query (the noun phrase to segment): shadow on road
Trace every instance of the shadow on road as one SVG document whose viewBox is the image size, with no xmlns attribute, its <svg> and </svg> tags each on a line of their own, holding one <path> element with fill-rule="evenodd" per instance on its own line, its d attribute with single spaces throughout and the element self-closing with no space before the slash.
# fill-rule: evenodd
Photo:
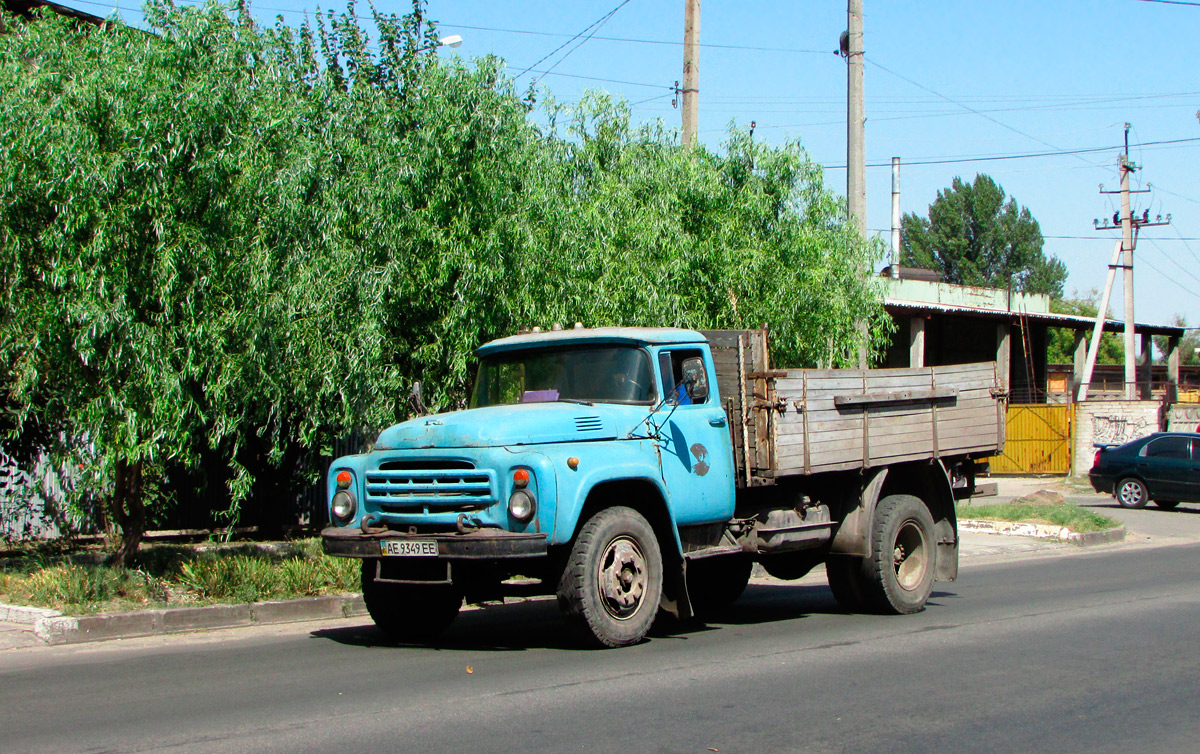
<svg viewBox="0 0 1200 754">
<path fill-rule="evenodd" d="M 362 625 L 319 629 L 310 633 L 313 638 L 327 640 L 348 646 L 366 648 L 424 648 L 436 650 L 461 650 L 507 652 L 537 649 L 575 650 L 582 648 L 566 628 L 553 598 L 502 605 L 486 605 L 476 609 L 464 610 L 445 633 L 432 643 L 416 645 L 393 643 L 365 617 Z M 725 626 L 745 626 L 796 620 L 822 614 L 845 614 L 824 584 L 750 584 L 741 598 L 732 605 L 712 614 L 705 620 L 676 621 L 660 616 L 650 634 L 651 640 L 685 639 L 690 636 L 720 630 Z M 935 593 L 934 598 L 950 595 Z"/>
</svg>

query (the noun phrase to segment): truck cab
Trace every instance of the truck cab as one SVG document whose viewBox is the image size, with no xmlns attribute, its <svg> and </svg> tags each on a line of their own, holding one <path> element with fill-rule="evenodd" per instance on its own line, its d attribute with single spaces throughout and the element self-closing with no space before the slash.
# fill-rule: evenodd
<svg viewBox="0 0 1200 754">
<path fill-rule="evenodd" d="M 511 592 L 514 579 L 557 592 L 563 564 L 584 523 L 602 509 L 621 508 L 643 520 L 674 561 L 682 560 L 681 528 L 721 525 L 733 516 L 736 497 L 730 434 L 708 343 L 700 332 L 669 328 L 578 328 L 517 335 L 489 342 L 476 350 L 479 366 L 468 410 L 408 419 L 381 432 L 371 451 L 334 460 L 328 478 L 331 526 L 322 533 L 325 550 L 331 555 L 363 559 L 364 596 L 371 602 L 427 602 L 438 593 L 446 604 Z M 661 600 L 661 577 L 649 584 L 647 543 L 627 544 L 608 553 L 624 564 L 611 566 L 613 609 L 627 623 L 630 607 L 652 615 Z M 409 620 L 378 604 L 371 614 L 393 629 Z"/>
</svg>

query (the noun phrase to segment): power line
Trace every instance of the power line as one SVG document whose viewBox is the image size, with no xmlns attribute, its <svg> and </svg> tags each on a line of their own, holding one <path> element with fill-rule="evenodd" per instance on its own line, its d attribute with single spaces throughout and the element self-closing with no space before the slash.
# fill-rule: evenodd
<svg viewBox="0 0 1200 754">
<path fill-rule="evenodd" d="M 1038 142 L 1057 151 L 1062 151 L 1055 145 L 1006 124 L 978 110 L 944 95 L 909 78 L 887 68 L 871 59 L 866 60 L 872 65 L 919 88 L 969 111 L 1008 130 Z M 1098 169 L 1103 166 L 1087 163 Z M 1077 158 L 1083 161 L 1088 162 L 1081 157 Z"/>
<path fill-rule="evenodd" d="M 659 89 L 667 89 L 674 93 L 674 87 L 668 85 L 608 79 L 599 77 L 553 72 L 549 70 L 531 70 L 530 72 L 537 74 L 579 79 L 634 86 Z M 514 69 L 520 67 L 515 65 L 508 65 L 507 68 Z"/>
<path fill-rule="evenodd" d="M 801 54 L 829 54 L 829 49 L 806 49 L 702 43 L 699 47 L 713 49 L 724 49 L 750 51 L 796 53 Z M 439 27 L 446 28 L 553 37 L 565 37 L 570 35 L 565 33 L 467 25 L 444 22 L 439 22 Z M 681 47 L 684 43 L 674 41 L 617 37 L 593 36 L 593 40 L 627 43 Z"/>
<path fill-rule="evenodd" d="M 1121 145 L 1086 148 L 1068 150 L 1057 149 L 1051 152 L 1044 152 L 953 158 L 935 158 L 904 160 L 906 166 L 923 165 L 957 164 L 962 163 L 1003 161 L 1088 154 L 1120 149 Z M 1158 146 L 1200 142 L 1200 137 L 1192 137 L 1182 139 L 1142 142 L 1137 146 Z M 868 163 L 867 167 L 875 168 L 892 167 L 890 162 Z M 845 165 L 823 166 L 827 169 L 845 169 Z"/>
<path fill-rule="evenodd" d="M 535 67 L 551 57 L 573 42 L 589 32 L 593 33 L 606 23 L 615 13 L 631 1 L 629 0 L 623 0 L 617 6 L 603 16 L 587 26 L 583 30 L 576 34 L 532 65 L 514 77 L 514 82 Z M 562 57 L 564 59 L 573 52 L 576 47 Z M 550 66 L 552 71 L 554 66 Z M 535 84 L 538 79 L 534 79 Z"/>
<path fill-rule="evenodd" d="M 1169 261 L 1179 268 L 1183 273 L 1190 277 L 1198 283 L 1200 283 L 1200 277 L 1198 277 L 1173 258 L 1167 254 L 1165 250 L 1158 246 L 1155 239 L 1145 238 L 1144 240 L 1148 241 L 1153 246 Z M 1142 258 L 1144 259 L 1144 254 Z"/>
<path fill-rule="evenodd" d="M 1151 3 L 1188 6 L 1195 7 L 1200 7 L 1200 3 L 1181 0 L 1140 0 L 1138 1 Z"/>
</svg>

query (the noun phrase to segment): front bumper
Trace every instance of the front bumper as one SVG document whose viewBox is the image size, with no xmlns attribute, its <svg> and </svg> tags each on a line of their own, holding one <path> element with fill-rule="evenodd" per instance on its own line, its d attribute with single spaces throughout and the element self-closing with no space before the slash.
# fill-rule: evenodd
<svg viewBox="0 0 1200 754">
<path fill-rule="evenodd" d="M 433 534 L 412 534 L 396 532 L 371 533 L 365 534 L 360 529 L 344 527 L 328 527 L 322 531 L 323 550 L 327 555 L 354 558 L 370 558 L 381 557 L 381 540 L 405 541 L 434 541 L 437 545 L 439 559 L 458 560 L 473 560 L 503 558 L 529 558 L 545 556 L 548 551 L 548 536 L 544 533 L 515 533 L 493 528 L 485 528 L 467 533 Z"/>
</svg>

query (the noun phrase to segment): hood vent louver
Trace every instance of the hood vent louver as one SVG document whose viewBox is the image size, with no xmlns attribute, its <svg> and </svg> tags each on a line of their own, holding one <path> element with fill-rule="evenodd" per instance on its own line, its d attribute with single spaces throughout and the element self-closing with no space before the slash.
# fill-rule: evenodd
<svg viewBox="0 0 1200 754">
<path fill-rule="evenodd" d="M 602 430 L 602 422 L 599 416 L 587 416 L 585 417 L 576 417 L 575 422 L 576 428 L 578 432 L 597 432 Z"/>
</svg>

